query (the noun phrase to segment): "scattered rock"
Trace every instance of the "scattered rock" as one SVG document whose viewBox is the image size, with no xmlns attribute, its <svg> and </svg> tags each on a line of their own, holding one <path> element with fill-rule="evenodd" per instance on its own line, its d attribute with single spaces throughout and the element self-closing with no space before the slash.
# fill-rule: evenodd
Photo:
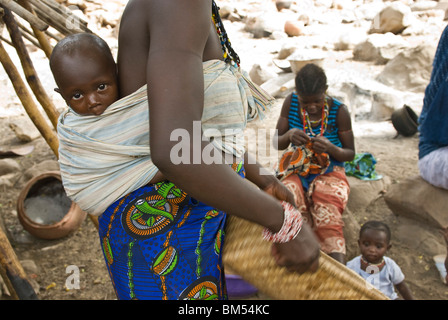
<svg viewBox="0 0 448 320">
<path fill-rule="evenodd" d="M 384 197 L 387 204 L 392 211 L 396 214 L 420 221 L 438 228 L 442 228 L 448 226 L 448 217 L 446 214 L 446 209 L 448 206 L 448 191 L 433 186 L 426 182 L 419 176 L 415 176 L 406 179 L 399 183 L 391 185 Z"/>
<path fill-rule="evenodd" d="M 261 85 L 267 81 L 276 77 L 277 77 L 277 74 L 266 68 L 258 64 L 253 64 L 251 71 L 250 69 L 249 75 L 252 81 L 258 85 Z"/>
<path fill-rule="evenodd" d="M 277 77 L 267 81 L 260 86 L 269 93 L 276 98 L 283 98 L 285 97 L 294 90 L 295 86 L 294 80 L 295 76 L 293 73 L 287 73 L 285 74 L 281 74 Z"/>
<path fill-rule="evenodd" d="M 352 50 L 359 44 L 365 40 L 367 36 L 364 32 L 357 31 L 353 31 L 351 32 L 347 32 L 341 33 L 337 39 L 338 40 L 334 42 L 334 50 L 340 51 L 345 50 Z"/>
<path fill-rule="evenodd" d="M 403 99 L 398 95 L 394 92 L 374 92 L 373 97 L 372 106 L 370 119 L 373 120 L 382 121 L 390 119 L 393 112 L 403 106 Z"/>
<path fill-rule="evenodd" d="M 7 175 L 7 174 L 19 172 L 21 169 L 20 165 L 15 160 L 8 158 L 4 159 L 0 159 L 0 176 Z"/>
<path fill-rule="evenodd" d="M 347 261 L 355 257 L 358 253 L 358 245 L 357 243 L 359 236 L 360 225 L 359 224 L 354 217 L 351 211 L 347 207 L 342 216 L 344 224 L 344 236 L 346 244 L 346 255 Z"/>
<path fill-rule="evenodd" d="M 432 63 L 434 58 L 436 47 L 430 44 L 422 44 L 416 47 L 405 49 L 387 63 L 382 72 L 378 75 L 377 80 L 398 90 L 417 92 L 423 92 L 428 84 L 432 69 Z"/>
<path fill-rule="evenodd" d="M 18 139 L 24 142 L 29 142 L 34 140 L 41 136 L 40 132 L 38 130 L 35 126 L 33 122 L 27 117 L 22 117 L 14 119 L 8 124 L 11 129 L 15 134 Z"/>
<path fill-rule="evenodd" d="M 268 21 L 264 17 L 258 16 L 252 16 L 254 17 L 249 17 L 246 19 L 246 23 L 244 29 L 244 31 L 246 31 L 253 34 L 254 39 L 259 39 L 265 37 L 269 37 L 272 33 L 274 30 L 268 25 Z"/>
<path fill-rule="evenodd" d="M 411 11 L 425 11 L 429 10 L 434 9 L 437 7 L 438 2 L 436 1 L 428 1 L 422 0 L 424 1 L 420 1 L 410 4 L 410 7 Z"/>
<path fill-rule="evenodd" d="M 425 237 L 415 236 L 422 234 L 422 226 L 418 225 L 411 219 L 401 219 L 400 224 L 397 226 L 397 230 L 394 234 L 394 239 L 406 244 L 406 245 L 416 251 L 422 252 L 426 252 L 432 256 L 440 253 L 446 251 L 446 248 L 438 240 L 439 235 L 426 231 L 426 228 L 424 228 L 425 232 L 424 231 Z"/>
<path fill-rule="evenodd" d="M 444 15 L 444 20 L 447 20 L 448 16 L 448 1 L 439 1 L 434 9 L 443 11 Z"/>
<path fill-rule="evenodd" d="M 350 187 L 350 192 L 349 199 L 347 205 L 347 209 L 356 214 L 363 211 L 370 203 L 376 199 L 387 189 L 390 184 L 390 179 L 386 176 L 381 179 L 372 181 L 368 181 L 359 179 L 354 177 L 348 176 L 347 179 L 349 183 Z"/>
<path fill-rule="evenodd" d="M 287 20 L 284 25 L 284 30 L 287 35 L 290 36 L 290 37 L 303 35 L 304 22 L 300 21 L 293 21 Z"/>
<path fill-rule="evenodd" d="M 397 34 L 403 31 L 407 27 L 412 24 L 413 16 L 411 10 L 408 6 L 403 3 L 399 1 L 395 1 L 385 8 L 378 13 L 374 18 L 372 22 L 371 29 L 368 31 L 371 33 L 384 33 L 391 32 Z"/>
<path fill-rule="evenodd" d="M 291 1 L 280 0 L 276 0 L 275 4 L 278 11 L 282 11 L 284 9 L 289 9 L 291 6 Z"/>
<path fill-rule="evenodd" d="M 361 42 L 354 47 L 353 52 L 353 59 L 361 61 L 372 61 L 378 64 L 385 64 L 396 56 L 404 49 L 409 47 L 409 45 L 401 36 L 397 36 L 390 32 L 384 34 L 373 34 L 369 35 L 365 41 Z"/>
<path fill-rule="evenodd" d="M 27 259 L 25 260 L 21 260 L 20 262 L 24 270 L 27 274 L 38 274 L 39 272 L 39 270 L 36 264 L 33 260 Z"/>
</svg>

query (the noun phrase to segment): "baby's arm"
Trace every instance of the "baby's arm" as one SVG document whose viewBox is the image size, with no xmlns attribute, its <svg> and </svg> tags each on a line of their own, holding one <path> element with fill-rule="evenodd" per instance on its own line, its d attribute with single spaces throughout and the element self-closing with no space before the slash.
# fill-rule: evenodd
<svg viewBox="0 0 448 320">
<path fill-rule="evenodd" d="M 409 288 L 405 282 L 406 281 L 402 281 L 402 282 L 396 285 L 395 286 L 398 291 L 404 300 L 413 300 L 415 299 L 412 294 Z"/>
</svg>

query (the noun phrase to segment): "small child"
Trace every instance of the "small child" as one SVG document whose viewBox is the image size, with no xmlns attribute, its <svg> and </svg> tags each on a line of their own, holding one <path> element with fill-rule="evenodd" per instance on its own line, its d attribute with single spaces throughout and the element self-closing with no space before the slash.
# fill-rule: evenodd
<svg viewBox="0 0 448 320">
<path fill-rule="evenodd" d="M 59 41 L 54 48 L 50 57 L 50 67 L 57 86 L 54 90 L 59 93 L 66 102 L 70 111 L 79 116 L 98 116 L 104 113 L 107 108 L 119 99 L 119 87 L 118 82 L 117 67 L 109 46 L 103 39 L 96 35 L 89 33 L 79 33 L 70 35 Z M 149 183 L 154 183 L 166 180 L 161 172 L 158 171 Z M 101 126 L 103 119 L 98 119 L 97 126 Z"/>
<path fill-rule="evenodd" d="M 73 111 L 80 115 L 100 115 L 113 103 L 118 99 L 119 95 L 117 75 L 117 67 L 109 47 L 105 41 L 96 35 L 88 33 L 79 33 L 68 36 L 59 42 L 55 47 L 50 58 L 50 67 L 56 83 L 58 87 L 54 90 L 59 93 Z"/>
<path fill-rule="evenodd" d="M 378 221 L 368 221 L 360 229 L 358 244 L 362 255 L 356 257 L 347 263 L 347 267 L 353 270 L 367 280 L 372 280 L 372 284 L 391 299 L 396 300 L 398 296 L 393 288 L 395 287 L 401 295 L 404 300 L 414 300 L 413 295 L 404 281 L 405 277 L 400 268 L 391 258 L 385 256 L 386 252 L 391 248 L 390 240 L 392 235 L 389 228 L 385 223 Z"/>
</svg>

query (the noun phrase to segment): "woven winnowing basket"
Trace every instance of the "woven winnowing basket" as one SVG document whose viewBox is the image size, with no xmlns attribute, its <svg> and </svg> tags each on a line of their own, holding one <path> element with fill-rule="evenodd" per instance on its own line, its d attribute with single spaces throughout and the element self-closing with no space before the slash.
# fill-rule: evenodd
<svg viewBox="0 0 448 320">
<path fill-rule="evenodd" d="M 256 287 L 263 293 L 273 299 L 286 300 L 383 300 L 388 298 L 378 290 L 373 287 L 357 274 L 325 254 L 321 253 L 319 268 L 315 273 L 308 272 L 301 275 L 289 272 L 284 268 L 278 266 L 271 255 L 270 243 L 261 239 L 262 227 L 244 220 L 234 217 L 229 217 L 226 229 L 226 235 L 223 255 L 224 265 Z"/>
</svg>

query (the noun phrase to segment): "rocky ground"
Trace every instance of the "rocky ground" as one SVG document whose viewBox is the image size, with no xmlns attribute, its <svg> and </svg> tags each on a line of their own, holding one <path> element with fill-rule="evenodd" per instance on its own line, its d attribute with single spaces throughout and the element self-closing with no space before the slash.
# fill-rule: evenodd
<svg viewBox="0 0 448 320">
<path fill-rule="evenodd" d="M 407 103 L 418 114 L 421 109 L 424 88 L 428 82 L 434 50 L 441 32 L 446 24 L 443 1 L 393 1 L 403 4 L 407 27 L 396 33 L 372 33 L 372 28 L 380 29 L 376 14 L 392 3 L 387 1 L 349 1 L 337 0 L 291 1 L 289 7 L 278 11 L 274 1 L 239 1 L 223 0 L 218 2 L 225 17 L 225 24 L 233 45 L 241 57 L 243 68 L 278 99 L 276 105 L 267 115 L 265 121 L 250 124 L 249 130 L 274 128 L 283 98 L 293 87 L 288 56 L 298 50 L 302 57 L 306 54 L 324 57 L 320 62 L 326 70 L 330 84 L 329 92 L 342 99 L 349 106 L 352 113 L 357 152 L 373 153 L 377 161 L 376 170 L 384 178 L 375 182 L 364 182 L 351 178 L 352 192 L 346 216 L 347 245 L 349 258 L 357 254 L 356 234 L 358 226 L 369 219 L 385 220 L 392 228 L 392 248 L 388 255 L 401 266 L 412 292 L 417 299 L 430 300 L 445 300 L 448 296 L 448 288 L 442 282 L 433 260 L 434 255 L 446 253 L 446 247 L 437 227 L 392 212 L 383 197 L 391 187 L 418 174 L 418 134 L 408 137 L 398 135 L 390 120 L 391 113 Z M 41 300 L 109 300 L 115 297 L 103 259 L 94 224 L 87 217 L 76 231 L 64 238 L 55 240 L 42 240 L 28 233 L 18 221 L 16 205 L 19 194 L 31 177 L 58 168 L 55 156 L 42 138 L 32 130 L 27 133 L 32 141 L 26 142 L 19 139 L 17 128 L 34 129 L 23 109 L 5 73 L 0 69 L 0 126 L 1 150 L 8 150 L 12 146 L 34 146 L 33 150 L 25 155 L 3 154 L 0 159 L 0 222 Z M 89 27 L 107 40 L 115 53 L 118 20 L 126 0 L 101 2 L 68 0 L 63 3 L 68 5 L 89 22 Z M 41 50 L 29 45 L 29 50 L 42 82 L 59 109 L 65 105 L 53 91 L 54 85 L 48 69 L 48 62 Z M 279 155 L 257 145 L 256 153 L 260 162 L 269 167 Z M 70 277 L 74 265 L 80 273 L 79 289 L 70 287 Z M 11 299 L 4 285 L 0 286 L 2 299 Z M 16 65 L 20 65 L 11 48 L 6 47 Z M 270 298 L 258 293 L 254 298 Z"/>
</svg>

